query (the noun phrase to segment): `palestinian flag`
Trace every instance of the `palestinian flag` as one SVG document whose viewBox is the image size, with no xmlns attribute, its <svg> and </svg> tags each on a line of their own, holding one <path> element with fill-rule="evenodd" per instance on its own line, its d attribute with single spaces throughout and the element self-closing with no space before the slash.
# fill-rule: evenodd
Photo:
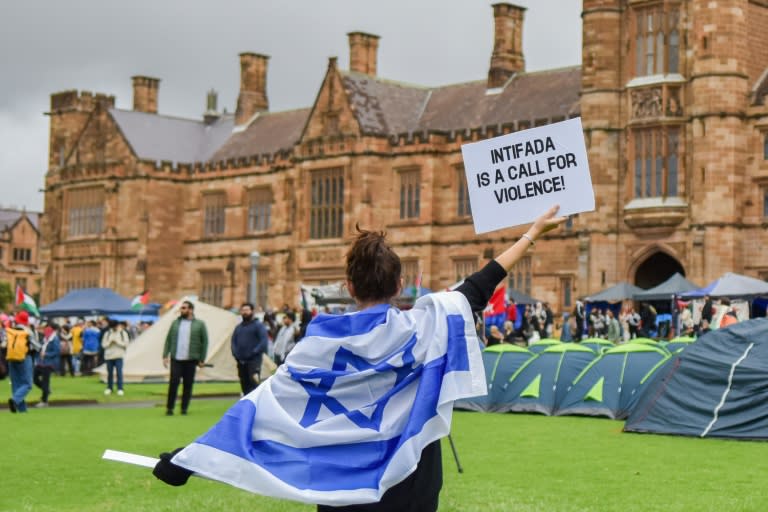
<svg viewBox="0 0 768 512">
<path fill-rule="evenodd" d="M 26 294 L 21 287 L 17 285 L 16 290 L 16 298 L 15 302 L 16 306 L 26 311 L 34 316 L 39 317 L 40 313 L 34 300 L 31 296 Z"/>
<path fill-rule="evenodd" d="M 136 295 L 131 302 L 131 309 L 136 311 L 140 311 L 146 308 L 146 307 L 149 302 L 149 291 L 145 291 L 140 294 Z"/>
</svg>

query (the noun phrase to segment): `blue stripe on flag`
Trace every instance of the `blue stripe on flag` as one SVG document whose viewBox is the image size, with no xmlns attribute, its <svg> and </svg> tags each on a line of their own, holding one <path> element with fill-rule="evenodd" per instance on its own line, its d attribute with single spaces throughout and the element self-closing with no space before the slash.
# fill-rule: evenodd
<svg viewBox="0 0 768 512">
<path fill-rule="evenodd" d="M 321 314 L 314 318 L 309 324 L 307 328 L 306 336 L 314 336 L 340 338 L 364 334 L 369 332 L 377 326 L 386 323 L 387 313 L 391 306 L 386 304 L 382 304 L 354 314 L 340 315 L 333 315 Z"/>
<path fill-rule="evenodd" d="M 447 315 L 448 334 L 447 343 L 447 351 L 448 363 L 446 371 L 469 371 L 469 357 L 467 351 L 467 342 L 465 334 L 464 318 L 460 315 Z"/>
</svg>

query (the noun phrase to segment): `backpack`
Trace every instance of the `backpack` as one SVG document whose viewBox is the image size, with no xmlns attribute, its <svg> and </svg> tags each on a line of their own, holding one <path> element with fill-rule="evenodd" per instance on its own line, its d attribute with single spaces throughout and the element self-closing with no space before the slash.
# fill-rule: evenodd
<svg viewBox="0 0 768 512">
<path fill-rule="evenodd" d="M 29 334 L 25 329 L 6 328 L 7 344 L 6 360 L 12 362 L 21 362 L 25 360 L 29 350 Z"/>
</svg>

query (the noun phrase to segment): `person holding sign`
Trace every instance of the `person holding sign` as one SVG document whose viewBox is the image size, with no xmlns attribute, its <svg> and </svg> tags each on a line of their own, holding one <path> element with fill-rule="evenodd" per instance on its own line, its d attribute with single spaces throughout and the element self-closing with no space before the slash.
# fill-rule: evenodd
<svg viewBox="0 0 768 512">
<path fill-rule="evenodd" d="M 440 439 L 449 433 L 454 400 L 486 393 L 486 384 L 473 313 L 483 311 L 494 290 L 540 235 L 562 224 L 557 205 L 539 217 L 521 238 L 465 281 L 455 291 L 432 293 L 418 299 L 411 310 L 401 311 L 390 304 L 402 291 L 401 262 L 381 232 L 360 230 L 346 256 L 347 288 L 359 307 L 357 312 L 341 315 L 319 315 L 309 323 L 305 338 L 296 346 L 273 376 L 230 408 L 218 424 L 185 448 L 162 454 L 152 473 L 170 485 L 183 485 L 193 473 L 259 494 L 317 504 L 318 511 L 343 510 L 422 512 L 437 511 L 442 479 Z"/>
</svg>

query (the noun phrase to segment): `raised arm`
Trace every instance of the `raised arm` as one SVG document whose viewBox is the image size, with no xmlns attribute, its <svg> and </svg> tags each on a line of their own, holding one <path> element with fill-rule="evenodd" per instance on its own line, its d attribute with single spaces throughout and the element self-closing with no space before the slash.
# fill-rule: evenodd
<svg viewBox="0 0 768 512">
<path fill-rule="evenodd" d="M 535 221 L 521 238 L 478 271 L 467 278 L 456 290 L 464 294 L 468 301 L 473 312 L 483 311 L 497 285 L 504 279 L 511 268 L 518 262 L 541 235 L 556 228 L 565 221 L 567 217 L 556 217 L 559 206 L 552 207 Z"/>
</svg>

